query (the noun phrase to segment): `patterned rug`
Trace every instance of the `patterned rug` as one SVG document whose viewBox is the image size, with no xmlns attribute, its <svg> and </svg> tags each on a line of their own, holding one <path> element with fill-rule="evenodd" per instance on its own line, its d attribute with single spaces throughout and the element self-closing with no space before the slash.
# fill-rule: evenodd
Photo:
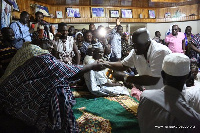
<svg viewBox="0 0 200 133">
<path fill-rule="evenodd" d="M 78 123 L 80 129 L 79 129 L 81 133 L 134 133 L 139 133 L 140 131 L 137 118 L 136 117 L 137 110 L 139 103 L 135 98 L 127 96 L 104 97 L 95 97 L 84 89 L 73 89 L 73 94 L 74 94 L 76 98 L 76 102 L 77 102 L 73 108 L 73 111 L 76 119 Z"/>
</svg>

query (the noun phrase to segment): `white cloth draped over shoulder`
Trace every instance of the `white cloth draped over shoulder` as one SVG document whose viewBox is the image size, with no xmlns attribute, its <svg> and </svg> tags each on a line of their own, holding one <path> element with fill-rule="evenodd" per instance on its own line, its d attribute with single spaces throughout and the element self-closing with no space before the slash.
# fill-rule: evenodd
<svg viewBox="0 0 200 133">
<path fill-rule="evenodd" d="M 107 69 L 100 71 L 94 71 L 92 70 L 84 74 L 84 76 L 87 87 L 92 94 L 99 96 L 106 96 L 123 95 L 130 95 L 127 88 L 123 86 L 118 86 L 108 87 L 105 85 L 103 84 L 110 83 L 111 83 L 110 79 L 108 79 L 107 75 L 106 77 L 106 73 Z M 86 59 L 85 57 L 84 62 L 90 64 L 95 62 L 95 60 L 90 56 L 86 56 Z"/>
</svg>

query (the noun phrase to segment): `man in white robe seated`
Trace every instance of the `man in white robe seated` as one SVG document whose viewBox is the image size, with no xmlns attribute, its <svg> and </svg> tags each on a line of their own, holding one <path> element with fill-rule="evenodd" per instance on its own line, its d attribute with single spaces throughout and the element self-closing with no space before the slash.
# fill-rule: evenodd
<svg viewBox="0 0 200 133">
<path fill-rule="evenodd" d="M 127 88 L 123 86 L 118 83 L 112 83 L 110 79 L 106 76 L 106 70 L 99 71 L 95 71 L 91 70 L 91 71 L 84 74 L 85 81 L 88 88 L 91 93 L 98 96 L 104 96 L 125 95 L 130 95 Z M 88 59 L 83 61 L 85 62 L 92 63 L 101 59 L 102 59 L 104 51 L 103 47 L 99 47 L 93 46 L 93 59 L 91 58 L 86 58 Z"/>
</svg>

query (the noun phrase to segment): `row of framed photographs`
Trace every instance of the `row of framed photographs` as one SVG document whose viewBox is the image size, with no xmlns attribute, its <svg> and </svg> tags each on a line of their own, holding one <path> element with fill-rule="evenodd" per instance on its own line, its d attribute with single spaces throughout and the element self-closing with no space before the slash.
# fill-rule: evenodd
<svg viewBox="0 0 200 133">
<path fill-rule="evenodd" d="M 91 13 L 93 18 L 96 17 L 105 17 L 105 9 L 101 7 L 91 7 Z M 79 18 L 81 17 L 80 13 L 79 8 L 66 8 L 66 16 L 69 17 Z M 132 9 L 121 9 L 121 18 L 133 18 L 133 16 Z M 120 13 L 119 10 L 109 10 L 110 18 L 118 18 L 120 17 Z M 153 10 L 149 10 L 149 18 L 155 18 L 155 11 Z M 63 18 L 63 16 L 62 11 L 56 11 L 56 17 L 59 18 Z"/>
</svg>

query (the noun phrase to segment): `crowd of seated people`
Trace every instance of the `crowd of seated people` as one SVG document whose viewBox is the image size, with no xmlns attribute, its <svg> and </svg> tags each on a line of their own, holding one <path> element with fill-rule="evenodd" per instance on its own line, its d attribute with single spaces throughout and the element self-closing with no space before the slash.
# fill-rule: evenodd
<svg viewBox="0 0 200 133">
<path fill-rule="evenodd" d="M 0 83 L 5 89 L 7 84 L 12 85 L 20 85 L 18 84 L 5 81 L 6 79 L 15 80 L 14 77 L 10 77 L 10 75 L 14 76 L 17 75 L 16 69 L 19 74 L 23 75 L 25 71 L 29 72 L 29 70 L 35 68 L 30 64 L 22 65 L 30 59 L 33 64 L 37 65 L 43 61 L 47 65 L 52 63 L 61 66 L 45 69 L 45 76 L 47 76 L 51 69 L 56 69 L 56 72 L 51 75 L 52 80 L 60 80 L 57 87 L 52 84 L 48 84 L 47 79 L 43 78 L 45 82 L 42 85 L 46 86 L 47 84 L 59 88 L 60 86 L 69 87 L 63 81 L 72 77 L 81 71 L 82 67 L 96 63 L 94 66 L 103 67 L 97 70 L 108 68 L 107 71 L 103 70 L 96 72 L 94 67 L 90 67 L 87 71 L 83 69 L 84 73 L 84 80 L 87 87 L 90 92 L 98 96 L 129 95 L 134 96 L 139 100 L 142 93 L 146 88 L 146 86 L 157 87 L 156 90 L 161 86 L 163 86 L 161 73 L 162 67 L 162 62 L 165 56 L 172 53 L 179 53 L 187 55 L 191 59 L 195 60 L 195 65 L 191 67 L 192 75 L 187 81 L 187 87 L 185 96 L 192 107 L 194 107 L 196 112 L 200 112 L 198 106 L 191 100 L 200 89 L 197 76 L 200 65 L 200 33 L 193 35 L 191 26 L 187 26 L 184 33 L 180 32 L 178 25 L 172 25 L 172 31 L 164 40 L 160 39 L 160 32 L 156 30 L 155 39 L 150 39 L 148 31 L 145 28 L 135 32 L 130 43 L 129 42 L 130 33 L 126 32 L 123 32 L 123 28 L 118 22 L 113 30 L 108 27 L 99 26 L 96 30 L 95 26 L 92 22 L 89 26 L 89 30 L 82 29 L 81 31 L 77 30 L 74 26 L 69 26 L 63 22 L 58 24 L 57 32 L 55 32 L 55 27 L 44 20 L 44 15 L 40 12 L 36 12 L 35 16 L 35 20 L 30 27 L 26 26 L 29 21 L 29 16 L 28 12 L 24 11 L 20 13 L 20 20 L 11 24 L 10 27 L 5 27 L 1 29 L 2 39 L 1 37 L 0 52 Z M 78 130 L 76 122 L 72 120 L 69 126 L 75 126 L 65 129 L 59 125 L 59 119 L 66 119 L 71 116 L 61 116 L 54 119 L 53 125 L 47 125 L 52 129 L 58 129 L 76 131 Z M 43 114 L 39 115 L 46 118 L 43 120 L 27 118 L 19 116 L 19 118 L 33 124 L 36 120 L 40 121 L 36 125 L 39 130 L 44 131 L 44 126 L 38 124 L 48 124 L 43 121 L 52 121 L 45 117 L 45 111 L 34 107 L 33 110 L 37 110 L 36 115 L 40 110 Z M 71 112 L 71 107 L 74 104 L 73 97 L 70 91 L 65 92 L 61 89 L 57 92 L 53 89 L 49 89 L 45 91 L 41 90 L 47 98 L 45 93 L 55 91 L 51 93 L 54 97 L 58 97 L 62 94 L 71 96 L 69 101 L 70 107 L 66 107 L 67 111 Z M 29 84 L 25 84 L 35 88 L 42 83 L 32 80 Z M 65 67 L 66 64 L 70 70 L 66 70 L 70 73 L 66 77 L 63 75 L 59 78 L 59 71 L 66 75 Z M 28 75 L 24 77 L 31 80 L 36 72 L 40 73 L 40 70 L 34 69 L 35 72 L 31 72 L 32 76 Z M 112 82 L 106 74 L 106 73 L 114 70 L 114 73 L 110 73 L 115 77 Z M 197 90 L 195 91 L 189 91 L 191 86 L 196 86 Z M 9 110 L 5 110 L 11 114 L 19 115 L 19 112 L 13 112 Z M 52 112 L 51 116 L 60 115 L 59 113 Z M 39 98 L 34 104 L 40 104 Z M 41 65 L 39 68 L 43 69 L 46 67 Z M 22 112 L 28 115 L 31 111 L 29 112 Z M 195 102 L 200 102 L 197 97 Z M 47 62 L 48 58 L 53 62 Z M 35 99 L 32 96 L 29 100 Z M 32 86 L 35 81 L 36 86 Z M 24 84 L 20 87 L 24 89 Z M 60 63 L 56 63 L 58 59 Z M 188 82 L 192 80 L 192 84 Z M 19 81 L 21 84 L 23 81 Z"/>
</svg>

